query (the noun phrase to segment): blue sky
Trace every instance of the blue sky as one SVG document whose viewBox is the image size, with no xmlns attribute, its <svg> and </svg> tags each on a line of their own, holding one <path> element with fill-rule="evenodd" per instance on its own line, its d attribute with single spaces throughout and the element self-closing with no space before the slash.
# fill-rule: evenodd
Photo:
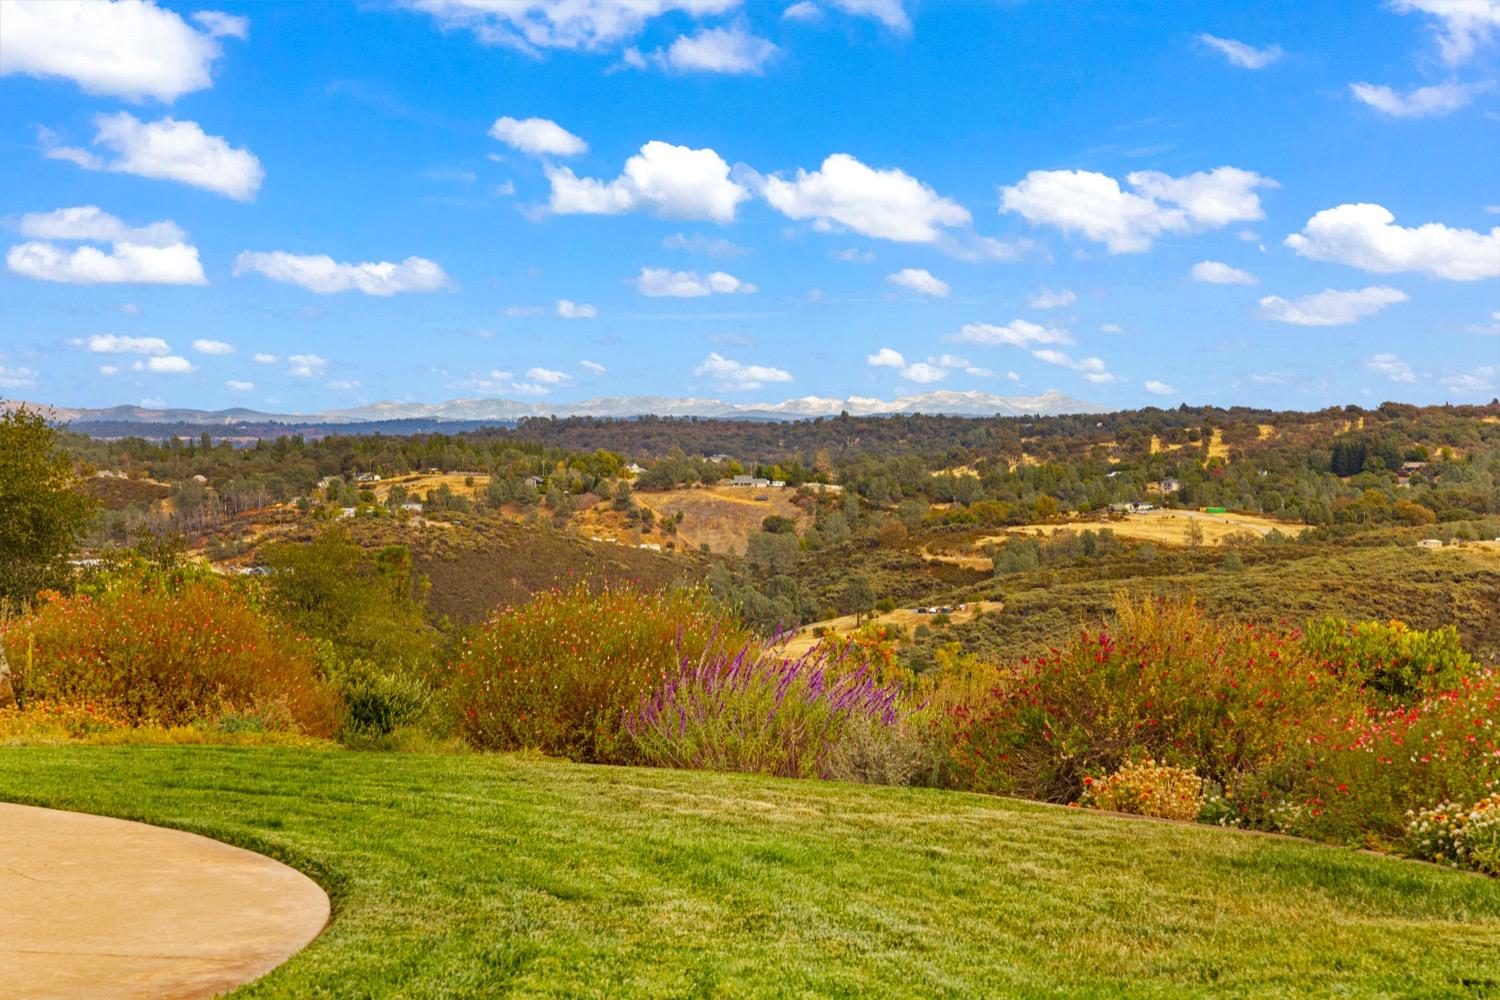
<svg viewBox="0 0 1500 1000">
<path fill-rule="evenodd" d="M 0 238 L 0 394 L 64 405 L 244 406 L 301 413 L 375 401 L 487 396 L 536 401 L 642 394 L 757 401 L 806 396 L 892 398 L 936 389 L 1031 395 L 1050 389 L 1111 407 L 1204 403 L 1309 408 L 1338 403 L 1488 401 L 1500 386 L 1500 0 L 1403 0 L 1365 5 L 1193 4 L 650 0 L 640 5 L 454 0 L 311 4 L 0 1 Z"/>
</svg>

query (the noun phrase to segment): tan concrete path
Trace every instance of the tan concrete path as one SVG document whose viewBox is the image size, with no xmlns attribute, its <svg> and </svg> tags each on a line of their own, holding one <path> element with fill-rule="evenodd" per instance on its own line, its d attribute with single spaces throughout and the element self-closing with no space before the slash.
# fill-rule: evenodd
<svg viewBox="0 0 1500 1000">
<path fill-rule="evenodd" d="M 103 817 L 0 803 L 0 997 L 33 1000 L 109 1000 L 131 998 L 190 1000 L 215 996 L 264 975 L 314 939 L 329 919 L 329 899 L 320 887 L 304 875 L 270 858 L 192 834 Z"/>
</svg>

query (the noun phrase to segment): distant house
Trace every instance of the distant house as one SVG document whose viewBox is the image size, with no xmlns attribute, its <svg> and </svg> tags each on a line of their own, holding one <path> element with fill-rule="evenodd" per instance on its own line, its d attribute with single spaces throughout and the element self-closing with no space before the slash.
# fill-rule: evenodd
<svg viewBox="0 0 1500 1000">
<path fill-rule="evenodd" d="M 400 504 L 399 510 L 419 514 L 423 512 L 424 508 L 423 504 L 419 502 L 405 502 Z"/>
<path fill-rule="evenodd" d="M 1160 481 L 1158 485 L 1161 493 L 1165 494 L 1178 492 L 1182 489 L 1182 484 L 1180 480 L 1173 478 L 1168 478 Z"/>
<path fill-rule="evenodd" d="M 662 548 L 661 544 L 651 543 L 640 543 L 637 548 L 660 552 Z"/>
<path fill-rule="evenodd" d="M 783 480 L 772 480 L 769 485 L 773 488 L 785 488 L 787 483 Z"/>
<path fill-rule="evenodd" d="M 709 456 L 707 460 L 718 465 L 732 460 L 730 455 L 720 453 Z"/>
<path fill-rule="evenodd" d="M 355 516 L 356 512 L 356 508 L 352 507 L 342 507 L 339 514 L 340 518 L 351 518 Z"/>
<path fill-rule="evenodd" d="M 730 478 L 729 485 L 735 487 L 752 487 L 756 485 L 757 481 L 755 478 L 749 475 L 737 475 Z"/>
<path fill-rule="evenodd" d="M 366 483 L 369 482 L 378 482 L 382 479 L 380 475 L 373 473 L 364 473 L 356 476 L 356 482 Z"/>
<path fill-rule="evenodd" d="M 1401 464 L 1400 468 L 1400 472 L 1407 474 L 1426 468 L 1429 463 L 1421 461 L 1406 461 Z"/>
<path fill-rule="evenodd" d="M 538 488 L 542 487 L 544 481 L 543 477 L 537 475 L 534 475 L 527 477 L 526 482 L 532 486 Z"/>
<path fill-rule="evenodd" d="M 633 476 L 637 476 L 645 472 L 645 468 L 634 462 L 631 462 L 624 466 L 624 471 Z"/>
<path fill-rule="evenodd" d="M 1427 549 L 1435 549 L 1443 547 L 1443 543 L 1440 539 L 1428 538 L 1417 541 L 1417 547 Z"/>
</svg>

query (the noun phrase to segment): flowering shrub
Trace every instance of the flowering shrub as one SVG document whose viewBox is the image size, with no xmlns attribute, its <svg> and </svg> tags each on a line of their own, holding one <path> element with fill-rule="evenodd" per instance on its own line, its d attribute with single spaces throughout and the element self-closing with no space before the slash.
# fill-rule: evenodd
<svg viewBox="0 0 1500 1000">
<path fill-rule="evenodd" d="M 128 728 L 131 724 L 130 718 L 111 705 L 37 699 L 31 701 L 23 708 L 16 706 L 0 708 L 0 741 L 51 736 L 61 739 L 79 739 L 118 728 Z"/>
<path fill-rule="evenodd" d="M 1114 771 L 1137 752 L 1227 784 L 1285 757 L 1290 748 L 1303 744 L 1308 733 L 1358 712 L 1358 694 L 1304 653 L 1296 635 L 1205 619 L 1193 602 L 1117 600 L 1118 630 L 1114 633 L 1084 633 L 1045 657 L 1021 662 L 1011 674 L 1000 676 L 985 699 L 953 709 L 957 724 L 952 754 L 967 787 L 1062 802 L 1072 801 L 1082 792 L 1084 776 Z"/>
<path fill-rule="evenodd" d="M 1191 770 L 1159 764 L 1150 758 L 1141 761 L 1128 763 L 1110 775 L 1099 779 L 1084 777 L 1085 790 L 1079 800 L 1080 805 L 1097 809 L 1179 820 L 1195 820 L 1203 807 L 1203 781 Z"/>
<path fill-rule="evenodd" d="M 96 594 L 51 598 L 7 626 L 2 638 L 12 669 L 16 695 L 23 709 L 43 701 L 107 707 L 133 725 L 184 725 L 238 711 L 266 718 L 285 715 L 306 733 L 326 736 L 337 727 L 337 698 L 320 676 L 310 643 L 288 633 L 251 604 L 230 583 L 210 578 L 190 579 L 175 589 L 129 574 L 116 579 Z"/>
<path fill-rule="evenodd" d="M 1409 813 L 1405 847 L 1412 856 L 1444 864 L 1500 875 L 1500 794 L 1491 794 L 1466 808 L 1451 801 L 1423 810 Z"/>
<path fill-rule="evenodd" d="M 449 683 L 461 735 L 473 746 L 484 749 L 533 749 L 582 761 L 625 763 L 635 760 L 634 743 L 621 729 L 625 710 L 637 708 L 643 695 L 676 670 L 683 659 L 692 662 L 744 647 L 749 634 L 700 590 L 674 590 L 654 594 L 622 586 L 595 592 L 581 587 L 541 594 L 522 607 L 502 609 L 466 644 Z"/>
<path fill-rule="evenodd" d="M 838 777 L 890 779 L 892 742 L 898 738 L 902 715 L 900 687 L 879 684 L 868 664 L 843 653 L 819 647 L 793 659 L 763 654 L 748 646 L 734 654 L 720 653 L 694 659 L 684 658 L 677 672 L 663 680 L 625 719 L 625 726 L 645 762 L 660 766 L 759 773 L 791 777 L 832 777 L 836 760 L 842 769 Z M 898 764 L 895 768 L 905 774 L 913 768 Z M 847 735 L 853 745 L 840 747 Z"/>
<path fill-rule="evenodd" d="M 1242 796 L 1241 805 L 1253 818 L 1260 802 L 1284 801 L 1296 807 L 1292 821 L 1276 828 L 1322 839 L 1386 846 L 1400 841 L 1404 834 L 1407 814 L 1435 801 L 1473 802 L 1485 796 L 1500 779 L 1500 672 L 1476 668 L 1447 690 L 1436 692 L 1410 705 L 1356 712 L 1336 725 L 1309 732 L 1303 746 L 1280 766 L 1257 778 L 1257 794 Z"/>
<path fill-rule="evenodd" d="M 1449 626 L 1433 630 L 1411 629 L 1400 621 L 1351 623 L 1339 618 L 1331 617 L 1309 624 L 1302 642 L 1307 651 L 1344 676 L 1363 684 L 1392 701 L 1403 701 L 1428 691 L 1441 690 L 1454 684 L 1472 667 L 1472 661 L 1462 648 L 1456 628 Z"/>
</svg>

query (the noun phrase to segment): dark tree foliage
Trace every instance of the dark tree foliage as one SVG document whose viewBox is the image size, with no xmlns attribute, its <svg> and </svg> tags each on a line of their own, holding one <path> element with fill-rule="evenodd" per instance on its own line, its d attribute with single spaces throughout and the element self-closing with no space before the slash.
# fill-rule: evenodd
<svg viewBox="0 0 1500 1000">
<path fill-rule="evenodd" d="M 93 509 L 92 501 L 71 488 L 75 478 L 72 460 L 59 446 L 57 433 L 40 414 L 23 407 L 0 414 L 0 601 L 29 600 L 39 589 L 64 586 L 70 577 L 68 559 L 79 536 L 89 525 Z"/>
</svg>

